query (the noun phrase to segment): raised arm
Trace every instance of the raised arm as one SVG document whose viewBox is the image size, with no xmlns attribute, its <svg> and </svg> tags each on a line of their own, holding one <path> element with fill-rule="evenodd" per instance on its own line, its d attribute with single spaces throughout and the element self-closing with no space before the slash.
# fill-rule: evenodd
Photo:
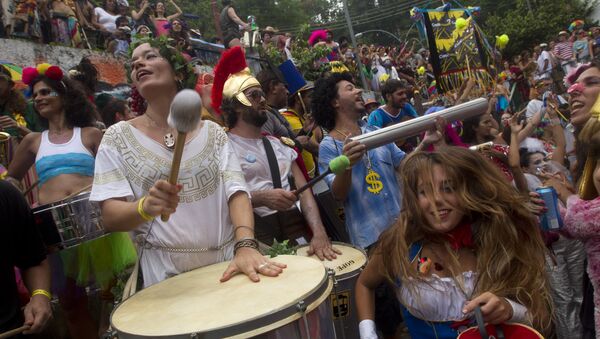
<svg viewBox="0 0 600 339">
<path fill-rule="evenodd" d="M 529 191 L 527 181 L 520 165 L 520 160 L 519 145 L 520 143 L 518 139 L 519 133 L 524 127 L 524 122 L 518 123 L 519 114 L 514 114 L 510 121 L 511 131 L 511 138 L 508 157 L 508 163 L 514 178 L 515 184 L 518 190 L 523 193 L 527 194 Z"/>
<path fill-rule="evenodd" d="M 142 1 L 142 5 L 139 11 L 132 10 L 131 13 L 132 19 L 136 21 L 140 20 L 147 9 L 149 5 L 148 1 L 146 0 Z"/>
<path fill-rule="evenodd" d="M 169 21 L 179 17 L 183 13 L 179 6 L 172 0 L 170 0 L 168 1 L 172 4 L 176 11 L 177 12 L 173 14 L 168 16 L 167 18 Z"/>
<path fill-rule="evenodd" d="M 519 144 L 529 136 L 530 136 L 540 123 L 542 119 L 544 112 L 544 108 L 542 108 L 542 109 L 535 113 L 520 132 L 519 132 L 518 136 L 518 140 Z"/>
<path fill-rule="evenodd" d="M 565 162 L 566 150 L 566 141 L 563 128 L 561 124 L 560 120 L 555 110 L 555 106 L 549 103 L 549 109 L 548 114 L 551 122 L 552 136 L 555 143 L 555 148 L 552 155 L 552 160 L 559 164 L 564 166 Z"/>
<path fill-rule="evenodd" d="M 247 27 L 248 25 L 248 24 L 241 20 L 237 15 L 233 7 L 230 7 L 227 12 L 228 15 L 230 19 L 236 23 L 241 26 Z"/>
</svg>

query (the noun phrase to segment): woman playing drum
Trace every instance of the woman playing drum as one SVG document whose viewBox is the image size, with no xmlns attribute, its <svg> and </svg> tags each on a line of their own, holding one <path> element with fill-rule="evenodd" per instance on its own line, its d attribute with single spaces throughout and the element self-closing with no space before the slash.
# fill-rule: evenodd
<svg viewBox="0 0 600 339">
<path fill-rule="evenodd" d="M 395 284 L 398 297 L 402 305 L 404 319 L 413 338 L 456 338 L 459 330 L 469 326 L 471 313 L 479 305 L 486 323 L 497 324 L 509 321 L 525 323 L 547 330 L 550 324 L 550 299 L 544 266 L 544 246 L 536 220 L 528 208 L 528 196 L 520 196 L 493 165 L 474 152 L 459 147 L 450 147 L 431 153 L 416 152 L 410 155 L 403 164 L 404 202 L 403 211 L 397 223 L 381 235 L 379 245 L 356 284 L 356 298 L 361 330 L 361 338 L 375 338 L 373 291 L 385 279 Z"/>
<path fill-rule="evenodd" d="M 234 272 L 244 272 L 253 281 L 259 281 L 258 273 L 269 276 L 277 276 L 285 266 L 268 261 L 258 252 L 254 237 L 252 208 L 248 195 L 245 181 L 234 152 L 223 129 L 210 121 L 203 121 L 187 136 L 179 174 L 179 184 L 174 185 L 165 180 L 169 175 L 173 153 L 169 146 L 177 132 L 166 123 L 170 106 L 177 92 L 184 87 L 193 88 L 196 82 L 191 65 L 187 64 L 180 53 L 168 44 L 166 39 L 141 39 L 132 53 L 130 76 L 133 84 L 147 103 L 147 108 L 142 116 L 115 124 L 106 131 L 99 150 L 91 199 L 101 202 L 102 214 L 107 229 L 114 231 L 132 231 L 141 247 L 140 263 L 146 287 L 183 272 L 233 258 L 232 262 L 222 277 L 223 281 L 228 280 Z M 162 214 L 172 214 L 166 223 L 158 218 Z"/>
<path fill-rule="evenodd" d="M 23 72 L 23 82 L 31 87 L 35 111 L 39 114 L 41 122 L 48 128 L 43 133 L 28 133 L 19 146 L 8 170 L 8 175 L 19 181 L 34 163 L 39 177 L 39 204 L 54 203 L 90 188 L 93 179 L 95 155 L 102 137 L 101 131 L 93 127 L 95 119 L 95 108 L 81 89 L 56 66 L 43 64 L 36 67 L 25 68 Z M 134 249 L 126 234 L 112 234 L 60 252 L 58 257 L 51 257 L 54 274 L 54 289 L 58 292 L 60 301 L 66 314 L 70 332 L 73 337 L 88 337 L 97 335 L 97 329 L 86 307 L 85 287 L 96 281 L 104 291 L 110 291 L 110 286 L 116 274 L 135 261 Z M 66 277 L 60 276 L 62 269 Z"/>
</svg>

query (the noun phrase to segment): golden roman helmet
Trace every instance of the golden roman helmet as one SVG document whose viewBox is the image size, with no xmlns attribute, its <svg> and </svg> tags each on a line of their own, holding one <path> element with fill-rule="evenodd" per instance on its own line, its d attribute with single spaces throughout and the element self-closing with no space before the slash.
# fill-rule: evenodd
<svg viewBox="0 0 600 339">
<path fill-rule="evenodd" d="M 225 82 L 223 89 L 223 98 L 231 98 L 235 97 L 239 102 L 248 107 L 252 106 L 250 101 L 244 93 L 245 90 L 252 87 L 259 87 L 261 86 L 257 79 L 251 74 L 250 69 L 247 67 L 241 71 L 237 73 L 231 74 Z"/>
<path fill-rule="evenodd" d="M 224 51 L 214 70 L 214 79 L 211 96 L 212 101 L 211 104 L 214 110 L 219 114 L 221 113 L 220 107 L 223 98 L 231 99 L 235 98 L 244 105 L 248 107 L 252 105 L 243 92 L 246 89 L 257 86 L 260 87 L 260 84 L 256 78 L 252 76 L 245 59 L 245 55 L 241 47 L 237 46 Z"/>
</svg>

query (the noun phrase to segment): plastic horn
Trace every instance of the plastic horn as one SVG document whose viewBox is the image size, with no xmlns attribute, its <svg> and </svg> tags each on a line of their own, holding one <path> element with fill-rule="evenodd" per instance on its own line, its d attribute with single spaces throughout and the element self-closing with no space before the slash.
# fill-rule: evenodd
<svg viewBox="0 0 600 339">
<path fill-rule="evenodd" d="M 173 184 L 177 183 L 181 160 L 185 143 L 187 133 L 194 131 L 198 125 L 201 115 L 202 102 L 198 93 L 192 90 L 185 89 L 176 94 L 170 108 L 170 112 L 167 121 L 169 125 L 177 130 L 177 135 L 171 170 L 169 178 L 169 183 Z M 169 215 L 164 213 L 160 219 L 164 222 L 168 221 Z"/>
<path fill-rule="evenodd" d="M 435 126 L 435 122 L 436 118 L 440 117 L 444 119 L 449 123 L 459 120 L 463 120 L 483 114 L 487 111 L 488 106 L 488 102 L 484 97 L 461 104 L 433 113 L 380 129 L 352 138 L 353 141 L 357 141 L 365 145 L 367 149 L 373 149 L 393 142 L 400 139 L 403 139 L 418 135 Z"/>
</svg>

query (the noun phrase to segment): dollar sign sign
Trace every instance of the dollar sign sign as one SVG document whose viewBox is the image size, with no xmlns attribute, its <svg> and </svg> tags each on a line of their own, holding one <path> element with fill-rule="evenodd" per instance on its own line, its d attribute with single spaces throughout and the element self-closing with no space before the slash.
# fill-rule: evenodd
<svg viewBox="0 0 600 339">
<path fill-rule="evenodd" d="M 370 185 L 367 187 L 368 191 L 374 194 L 379 194 L 380 192 L 383 188 L 383 184 L 380 180 L 379 182 L 380 175 L 374 171 L 370 169 L 367 174 L 365 178 L 366 182 Z"/>
</svg>

